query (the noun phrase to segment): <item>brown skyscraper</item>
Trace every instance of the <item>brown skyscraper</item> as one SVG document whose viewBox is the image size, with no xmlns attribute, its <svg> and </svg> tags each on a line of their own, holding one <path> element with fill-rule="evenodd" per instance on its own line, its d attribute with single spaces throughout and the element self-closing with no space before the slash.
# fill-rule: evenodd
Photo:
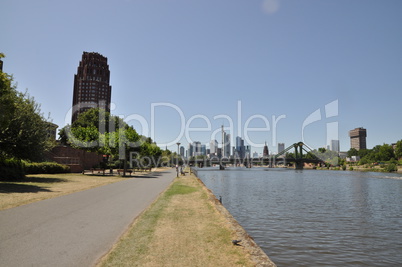
<svg viewBox="0 0 402 267">
<path fill-rule="evenodd" d="M 352 130 L 349 131 L 349 134 L 351 142 L 351 148 L 355 148 L 357 150 L 363 149 L 367 149 L 366 144 L 366 140 L 367 134 L 366 129 L 365 129 L 361 127 L 360 128 L 356 128 Z"/>
<path fill-rule="evenodd" d="M 268 157 L 269 156 L 269 152 L 268 147 L 266 141 L 265 144 L 263 148 L 263 157 Z"/>
<path fill-rule="evenodd" d="M 72 116 L 72 123 L 76 120 L 79 114 L 82 113 L 91 108 L 102 108 L 109 112 L 110 112 L 111 95 L 111 87 L 109 84 L 110 74 L 109 67 L 107 63 L 107 58 L 98 53 L 92 52 L 84 52 L 78 67 L 77 73 L 74 77 L 73 107 Z"/>
</svg>

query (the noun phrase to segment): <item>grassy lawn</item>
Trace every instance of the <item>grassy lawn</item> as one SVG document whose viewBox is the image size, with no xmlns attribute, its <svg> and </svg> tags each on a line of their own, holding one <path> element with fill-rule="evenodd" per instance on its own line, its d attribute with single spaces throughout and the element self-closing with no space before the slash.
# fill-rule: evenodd
<svg viewBox="0 0 402 267">
<path fill-rule="evenodd" d="M 128 231 L 115 246 L 108 255 L 107 254 L 97 266 L 255 266 L 244 247 L 240 246 L 234 246 L 230 241 L 238 238 L 229 225 L 225 217 L 221 215 L 208 198 L 207 191 L 193 176 L 185 176 L 176 179 L 168 189 L 136 220 Z"/>
<path fill-rule="evenodd" d="M 30 203 L 76 192 L 124 180 L 125 178 L 117 176 L 102 176 L 88 175 L 68 173 L 69 174 L 49 174 L 29 175 L 22 181 L 16 182 L 4 181 L 0 181 L 0 210 L 11 208 Z"/>
</svg>

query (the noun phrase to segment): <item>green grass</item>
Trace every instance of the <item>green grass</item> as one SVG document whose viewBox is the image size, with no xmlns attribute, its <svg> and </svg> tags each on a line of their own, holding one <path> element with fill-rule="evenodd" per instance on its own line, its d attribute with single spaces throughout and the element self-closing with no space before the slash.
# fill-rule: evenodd
<svg viewBox="0 0 402 267">
<path fill-rule="evenodd" d="M 103 262 L 101 266 L 119 266 L 128 262 L 137 262 L 132 258 L 134 254 L 136 259 L 138 257 L 143 257 L 147 254 L 150 253 L 147 245 L 153 240 L 153 236 L 157 222 L 163 215 L 165 209 L 169 202 L 169 198 L 177 194 L 188 194 L 197 190 L 198 189 L 183 185 L 182 185 L 176 180 L 160 197 L 157 202 L 155 202 L 140 216 L 141 218 L 135 222 L 135 227 L 136 231 L 129 231 L 127 235 L 120 240 L 118 250 L 113 250 L 109 255 L 107 261 Z M 135 253 L 125 252 L 123 251 L 137 251 Z"/>
<path fill-rule="evenodd" d="M 252 266 L 244 251 L 239 247 L 232 246 L 233 231 L 226 226 L 225 220 L 212 206 L 204 189 L 194 178 L 188 177 L 184 178 L 177 178 L 171 185 L 133 224 L 127 232 L 109 253 L 96 266 L 227 266 Z"/>
<path fill-rule="evenodd" d="M 189 194 L 198 191 L 198 189 L 197 188 L 181 184 L 179 181 L 177 181 L 166 191 L 165 195 L 166 197 L 170 197 L 176 195 L 180 195 Z"/>
</svg>

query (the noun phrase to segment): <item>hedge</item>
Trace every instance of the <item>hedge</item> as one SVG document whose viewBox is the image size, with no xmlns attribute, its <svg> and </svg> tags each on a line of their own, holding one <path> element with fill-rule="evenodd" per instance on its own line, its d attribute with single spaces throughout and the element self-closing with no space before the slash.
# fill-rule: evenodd
<svg viewBox="0 0 402 267">
<path fill-rule="evenodd" d="M 13 159 L 8 159 L 0 158 L 0 180 L 19 180 L 24 178 L 25 176 L 24 165 L 22 161 L 21 160 Z"/>
<path fill-rule="evenodd" d="M 70 167 L 68 166 L 53 162 L 49 162 L 31 163 L 26 162 L 25 165 L 25 170 L 26 174 L 49 174 L 66 173 L 70 172 Z"/>
</svg>

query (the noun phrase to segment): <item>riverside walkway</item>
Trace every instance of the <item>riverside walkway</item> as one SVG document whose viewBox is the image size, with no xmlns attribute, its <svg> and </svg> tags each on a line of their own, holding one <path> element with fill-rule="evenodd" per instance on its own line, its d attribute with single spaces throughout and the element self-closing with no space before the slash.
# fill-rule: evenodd
<svg viewBox="0 0 402 267">
<path fill-rule="evenodd" d="M 145 176 L 134 178 L 128 178 L 127 180 L 83 191 L 6 210 L 0 211 L 0 266 L 93 266 L 99 258 L 106 253 L 124 232 L 135 218 L 156 199 L 159 194 L 166 189 L 176 176 L 176 171 L 172 170 L 151 173 Z"/>
</svg>

